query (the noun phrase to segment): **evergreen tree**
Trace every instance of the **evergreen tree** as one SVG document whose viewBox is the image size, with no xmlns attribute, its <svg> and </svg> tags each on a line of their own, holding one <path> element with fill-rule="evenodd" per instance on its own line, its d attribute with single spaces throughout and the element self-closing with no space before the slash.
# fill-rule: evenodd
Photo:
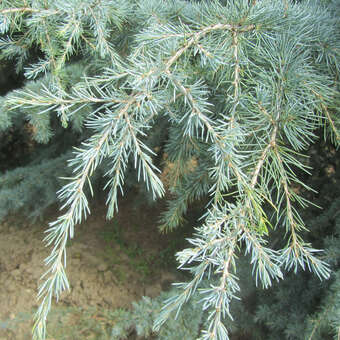
<svg viewBox="0 0 340 340">
<path fill-rule="evenodd" d="M 330 277 L 330 267 L 302 234 L 307 228 L 297 209 L 310 204 L 295 187 L 309 189 L 301 173 L 308 172 L 307 149 L 316 139 L 316 131 L 322 128 L 335 145 L 339 146 L 339 50 L 339 1 L 240 0 L 197 2 L 182 1 L 122 0 L 3 0 L 0 5 L 1 58 L 15 60 L 18 73 L 22 72 L 27 80 L 22 88 L 8 93 L 0 102 L 0 128 L 5 131 L 16 124 L 21 127 L 28 121 L 34 140 L 48 145 L 36 149 L 33 161 L 28 159 L 23 170 L 32 173 L 44 165 L 51 169 L 64 162 L 70 150 L 61 145 L 67 135 L 76 147 L 70 159 L 71 174 L 66 172 L 69 180 L 57 194 L 65 213 L 50 225 L 45 241 L 52 247 L 44 282 L 39 289 L 41 304 L 36 314 L 33 335 L 36 340 L 46 336 L 46 319 L 53 299 L 69 288 L 66 272 L 66 242 L 74 236 L 75 226 L 90 213 L 88 198 L 93 192 L 91 182 L 97 172 L 102 170 L 107 191 L 107 217 L 112 218 L 118 209 L 118 198 L 130 176 L 130 169 L 136 169 L 136 180 L 143 182 L 154 199 L 162 198 L 167 191 L 171 198 L 162 219 L 161 231 L 170 231 L 180 225 L 190 204 L 203 198 L 208 198 L 207 210 L 202 213 L 202 223 L 189 241 L 191 246 L 177 254 L 179 267 L 192 273 L 192 280 L 177 285 L 178 291 L 169 298 L 154 323 L 154 331 L 158 330 L 173 312 L 178 312 L 193 297 L 200 301 L 204 316 L 199 339 L 228 339 L 227 319 L 232 317 L 230 304 L 239 294 L 237 258 L 244 254 L 249 258 L 255 283 L 265 288 L 280 280 L 290 271 L 309 270 L 322 280 Z M 15 170 L 1 177 L 1 197 L 8 191 L 19 198 L 20 189 L 27 192 L 29 183 Z M 13 199 L 2 204 L 8 212 L 19 207 Z M 283 232 L 285 239 L 278 248 L 272 237 Z M 54 147 L 56 151 L 45 164 L 46 152 Z M 52 192 L 56 186 L 46 184 L 46 190 Z M 55 177 L 53 172 L 43 177 Z"/>
</svg>

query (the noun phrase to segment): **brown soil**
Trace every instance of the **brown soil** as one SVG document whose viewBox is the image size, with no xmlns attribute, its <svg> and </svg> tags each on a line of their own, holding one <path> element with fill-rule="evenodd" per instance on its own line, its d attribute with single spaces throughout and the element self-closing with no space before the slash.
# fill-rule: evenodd
<svg viewBox="0 0 340 340">
<path fill-rule="evenodd" d="M 67 272 L 72 291 L 64 293 L 61 300 L 53 306 L 50 317 L 48 340 L 71 339 L 97 339 L 94 330 L 86 326 L 75 335 L 65 336 L 65 332 L 73 330 L 82 324 L 87 325 L 86 319 L 97 320 L 103 324 L 110 323 L 105 318 L 103 311 L 109 311 L 121 307 L 126 308 L 144 295 L 153 297 L 159 294 L 161 290 L 169 287 L 170 282 L 176 281 L 176 274 L 173 269 L 174 265 L 169 255 L 175 251 L 169 235 L 160 235 L 157 229 L 158 209 L 144 207 L 138 211 L 132 209 L 126 200 L 119 205 L 120 212 L 114 220 L 108 222 L 105 217 L 105 205 L 100 205 L 96 207 L 85 223 L 76 227 L 74 239 L 68 244 Z M 49 254 L 49 249 L 44 247 L 42 241 L 48 221 L 53 221 L 58 215 L 55 208 L 49 212 L 47 221 L 32 224 L 19 217 L 12 217 L 0 225 L 0 340 L 19 340 L 31 338 L 32 314 L 39 304 L 35 299 L 39 279 L 44 272 L 43 259 Z"/>
</svg>

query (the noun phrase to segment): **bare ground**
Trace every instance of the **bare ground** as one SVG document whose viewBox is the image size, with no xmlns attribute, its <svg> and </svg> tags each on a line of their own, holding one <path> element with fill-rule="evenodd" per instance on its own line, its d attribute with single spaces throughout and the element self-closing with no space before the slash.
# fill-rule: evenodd
<svg viewBox="0 0 340 340">
<path fill-rule="evenodd" d="M 172 256 L 177 245 L 175 239 L 159 233 L 157 229 L 158 209 L 145 207 L 137 211 L 131 208 L 126 200 L 120 204 L 120 212 L 112 222 L 105 219 L 105 207 L 99 203 L 85 223 L 76 227 L 74 239 L 68 245 L 67 273 L 71 286 L 71 291 L 64 293 L 61 300 L 53 307 L 48 328 L 48 340 L 71 339 L 107 339 L 102 335 L 98 338 L 98 327 L 108 328 L 110 321 L 105 319 L 105 312 L 118 308 L 129 308 L 132 302 L 137 300 L 144 295 L 153 297 L 159 294 L 162 289 L 167 289 L 172 281 L 176 281 Z M 49 252 L 42 242 L 47 225 L 57 217 L 57 208 L 52 208 L 48 214 L 49 218 L 44 221 L 33 224 L 19 216 L 12 216 L 0 225 L 0 340 L 25 340 L 31 338 L 32 314 L 38 305 L 36 295 L 39 279 L 44 272 L 43 260 Z"/>
</svg>

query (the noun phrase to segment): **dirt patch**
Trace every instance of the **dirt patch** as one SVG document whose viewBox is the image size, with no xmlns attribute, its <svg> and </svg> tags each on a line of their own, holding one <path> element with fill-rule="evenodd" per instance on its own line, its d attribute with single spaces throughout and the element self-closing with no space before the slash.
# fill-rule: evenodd
<svg viewBox="0 0 340 340">
<path fill-rule="evenodd" d="M 97 339 L 96 327 L 105 327 L 103 312 L 121 308 L 128 308 L 132 302 L 138 300 L 144 295 L 153 297 L 169 287 L 170 283 L 176 280 L 177 275 L 174 270 L 173 254 L 178 246 L 176 238 L 160 234 L 157 229 L 158 207 L 144 207 L 135 211 L 125 199 L 120 205 L 120 212 L 114 220 L 108 222 L 105 218 L 105 206 L 98 204 L 86 222 L 76 228 L 75 238 L 68 243 L 68 253 L 67 272 L 72 291 L 63 294 L 59 303 L 53 307 L 50 319 L 48 339 L 80 339 Z M 44 248 L 42 241 L 47 224 L 47 220 L 33 225 L 18 217 L 12 217 L 0 225 L 0 340 L 12 340 L 31 339 L 32 313 L 38 306 L 35 296 L 39 279 L 44 272 L 43 260 L 49 253 L 48 248 Z M 50 209 L 48 221 L 53 221 L 57 216 L 57 209 Z M 70 330 L 78 329 L 84 322 L 82 333 L 72 336 Z"/>
</svg>

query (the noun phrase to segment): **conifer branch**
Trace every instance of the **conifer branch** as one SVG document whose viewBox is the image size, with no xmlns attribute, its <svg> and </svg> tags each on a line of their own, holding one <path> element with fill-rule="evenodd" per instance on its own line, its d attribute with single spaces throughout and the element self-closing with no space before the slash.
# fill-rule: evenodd
<svg viewBox="0 0 340 340">
<path fill-rule="evenodd" d="M 39 9 L 35 9 L 27 7 L 22 7 L 20 8 L 9 8 L 0 10 L 0 14 L 16 13 L 21 12 L 38 13 L 41 11 Z"/>
<path fill-rule="evenodd" d="M 266 146 L 263 150 L 261 155 L 254 169 L 250 184 L 250 187 L 254 189 L 257 183 L 260 172 L 264 164 L 264 163 L 268 156 L 269 152 L 271 149 L 276 147 L 276 143 L 278 128 L 278 124 L 280 117 L 279 113 L 275 122 L 270 116 L 266 110 L 259 103 L 259 107 L 261 111 L 265 113 L 265 114 L 270 120 L 273 126 L 273 130 L 271 134 L 269 143 Z"/>
<path fill-rule="evenodd" d="M 333 119 L 332 118 L 327 106 L 326 104 L 325 106 L 325 100 L 322 96 L 322 95 L 310 88 L 310 89 L 320 101 L 321 105 L 322 108 L 326 116 L 327 120 L 328 124 L 329 123 L 334 134 L 335 135 L 337 144 L 339 144 L 340 142 L 340 131 L 338 131 L 338 130 Z"/>
<path fill-rule="evenodd" d="M 142 178 L 155 198 L 163 197 L 165 185 L 174 197 L 162 217 L 163 229 L 171 229 L 180 224 L 190 204 L 201 197 L 210 198 L 203 224 L 189 240 L 190 247 L 177 254 L 179 268 L 189 270 L 193 278 L 187 283 L 179 284 L 180 292 L 168 300 L 155 324 L 157 330 L 173 312 L 178 311 L 195 295 L 202 297 L 201 305 L 208 315 L 200 339 L 219 340 L 229 339 L 224 317 L 231 316 L 230 307 L 238 292 L 236 258 L 240 252 L 248 254 L 256 283 L 268 288 L 276 280 L 283 278 L 283 269 L 309 269 L 322 279 L 329 277 L 329 267 L 316 255 L 317 251 L 302 238 L 302 230 L 307 229 L 294 205 L 306 206 L 307 201 L 289 187 L 293 182 L 308 188 L 296 175 L 296 168 L 306 172 L 307 167 L 300 161 L 298 151 L 306 149 L 315 139 L 314 131 L 327 122 L 330 127 L 327 131 L 339 142 L 339 133 L 331 109 L 337 98 L 330 84 L 337 86 L 337 43 L 326 36 L 336 34 L 338 28 L 328 8 L 314 2 L 262 1 L 225 2 L 145 1 L 88 1 L 81 4 L 74 0 L 39 3 L 17 1 L 10 6 L 10 1 L 4 1 L 0 8 L 0 32 L 5 35 L 0 42 L 1 58 L 18 58 L 18 68 L 25 66 L 25 76 L 30 79 L 22 90 L 13 91 L 1 99 L 1 128 L 15 124 L 15 118 L 25 116 L 39 133 L 39 142 L 51 141 L 53 113 L 60 117 L 62 124 L 55 129 L 62 136 L 69 120 L 78 131 L 83 127 L 95 131 L 78 147 L 70 163 L 75 173 L 58 193 L 66 212 L 50 225 L 45 241 L 53 249 L 45 262 L 48 268 L 38 294 L 42 302 L 35 317 L 34 336 L 38 340 L 46 336 L 45 322 L 53 299 L 69 287 L 66 275 L 66 241 L 74 236 L 74 227 L 90 213 L 85 190 L 87 180 L 92 194 L 91 181 L 94 173 L 106 158 L 109 164 L 106 174 L 108 217 L 112 217 L 118 209 L 119 190 L 123 195 L 123 187 L 130 158 L 137 172 L 136 183 Z M 286 227 L 289 242 L 284 249 L 276 250 L 271 242 L 271 234 L 279 232 L 281 224 Z M 156 144 L 166 162 L 160 177 L 154 160 Z M 29 54 L 32 46 L 37 46 L 44 57 L 33 63 Z M 320 111 L 324 114 L 325 120 L 320 119 Z"/>
<path fill-rule="evenodd" d="M 123 104 L 129 102 L 125 99 L 117 98 L 106 96 L 103 91 L 101 97 L 94 96 L 93 94 L 83 89 L 75 90 L 75 94 L 69 94 L 60 89 L 59 90 L 59 95 L 52 94 L 51 90 L 42 85 L 41 95 L 30 90 L 25 91 L 21 90 L 14 91 L 7 99 L 5 105 L 7 105 L 10 110 L 14 110 L 20 107 L 27 108 L 37 107 L 41 106 L 46 107 L 50 110 L 63 106 L 69 109 L 76 105 L 93 104 L 108 104 L 113 105 L 121 103 Z"/>
<path fill-rule="evenodd" d="M 226 30 L 231 31 L 235 30 L 238 32 L 247 32 L 252 30 L 256 27 L 253 25 L 251 25 L 239 28 L 239 27 L 229 24 L 224 24 L 218 23 L 220 24 L 213 25 L 206 27 L 195 33 L 192 33 L 190 38 L 185 45 L 174 54 L 172 58 L 171 57 L 165 65 L 165 72 L 168 73 L 172 65 L 192 46 L 198 44 L 199 40 L 203 38 L 207 34 L 217 30 Z"/>
<path fill-rule="evenodd" d="M 35 322 L 33 330 L 33 339 L 40 339 L 46 337 L 46 318 L 50 308 L 52 298 L 54 295 L 58 298 L 61 292 L 70 287 L 65 274 L 66 258 L 66 243 L 69 238 L 73 238 L 74 234 L 74 226 L 82 221 L 82 217 L 86 218 L 86 214 L 90 212 L 84 190 L 84 186 L 87 179 L 92 175 L 102 158 L 115 125 L 116 119 L 107 124 L 101 135 L 93 140 L 89 149 L 80 150 L 77 156 L 78 160 L 86 159 L 85 163 L 80 165 L 76 168 L 79 172 L 75 177 L 74 181 L 65 186 L 59 194 L 59 198 L 66 201 L 61 209 L 69 205 L 69 210 L 55 222 L 51 223 L 48 230 L 49 234 L 45 239 L 48 245 L 55 244 L 50 256 L 44 262 L 51 266 L 44 275 L 49 275 L 47 280 L 40 287 L 38 297 L 43 299 L 39 308 L 35 316 Z M 135 102 L 135 98 L 133 96 L 122 108 L 118 115 L 117 120 L 125 114 Z M 65 262 L 63 266 L 62 261 L 63 256 Z"/>
<path fill-rule="evenodd" d="M 234 69 L 234 78 L 233 82 L 234 90 L 234 99 L 233 97 L 234 103 L 232 113 L 233 118 L 237 107 L 240 94 L 240 64 L 239 55 L 238 36 L 238 32 L 234 29 L 232 32 L 232 42 L 233 50 L 234 64 L 235 62 Z"/>
<path fill-rule="evenodd" d="M 138 157 L 141 163 L 138 170 L 138 180 L 142 171 L 143 173 L 143 178 L 147 185 L 147 188 L 152 190 L 154 198 L 163 196 L 164 192 L 163 184 L 158 177 L 154 172 L 155 167 L 152 163 L 152 160 L 142 151 L 142 147 L 148 150 L 149 149 L 138 140 L 136 135 L 135 128 L 133 127 L 129 117 L 125 111 L 124 115 L 131 137 L 133 141 L 136 152 L 135 155 L 135 168 L 137 167 Z"/>
<path fill-rule="evenodd" d="M 228 249 L 226 258 L 224 261 L 222 274 L 220 280 L 220 285 L 217 289 L 219 292 L 219 296 L 215 305 L 214 318 L 210 325 L 208 332 L 210 333 L 208 338 L 216 339 L 224 337 L 217 335 L 222 332 L 221 330 L 222 328 L 227 335 L 227 330 L 223 324 L 224 314 L 227 313 L 232 319 L 227 303 L 226 305 L 226 300 L 229 300 L 232 296 L 229 292 L 231 289 L 228 281 L 232 281 L 232 273 L 230 269 L 231 264 L 234 263 L 235 249 L 237 245 L 238 237 L 238 232 L 234 233 L 234 235 L 230 241 Z"/>
</svg>

